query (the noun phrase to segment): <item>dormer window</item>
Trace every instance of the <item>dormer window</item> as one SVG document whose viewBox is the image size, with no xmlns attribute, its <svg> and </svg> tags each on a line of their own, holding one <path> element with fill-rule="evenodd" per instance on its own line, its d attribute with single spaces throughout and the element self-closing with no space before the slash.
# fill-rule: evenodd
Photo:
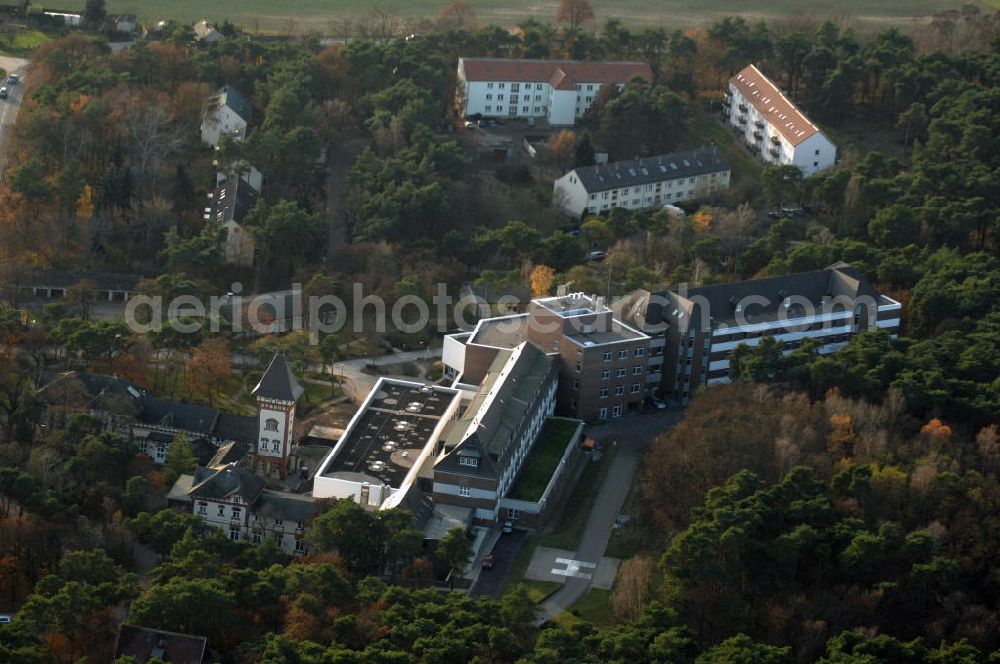
<svg viewBox="0 0 1000 664">
<path fill-rule="evenodd" d="M 269 418 L 265 420 L 265 430 L 272 431 L 278 431 L 279 424 L 277 420 L 273 418 Z"/>
<path fill-rule="evenodd" d="M 478 467 L 478 459 L 474 457 L 463 456 L 458 459 L 460 464 L 461 465 L 475 468 Z"/>
</svg>

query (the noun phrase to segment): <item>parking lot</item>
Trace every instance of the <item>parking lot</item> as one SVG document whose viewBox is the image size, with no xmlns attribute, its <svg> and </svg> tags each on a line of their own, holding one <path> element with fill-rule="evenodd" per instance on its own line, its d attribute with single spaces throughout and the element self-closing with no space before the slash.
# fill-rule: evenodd
<svg viewBox="0 0 1000 664">
<path fill-rule="evenodd" d="M 524 530 L 515 529 L 512 533 L 501 535 L 491 551 L 494 557 L 494 567 L 490 570 L 481 570 L 477 579 L 470 590 L 470 595 L 474 597 L 486 595 L 486 596 L 499 597 L 504 581 L 517 554 L 527 534 Z"/>
</svg>

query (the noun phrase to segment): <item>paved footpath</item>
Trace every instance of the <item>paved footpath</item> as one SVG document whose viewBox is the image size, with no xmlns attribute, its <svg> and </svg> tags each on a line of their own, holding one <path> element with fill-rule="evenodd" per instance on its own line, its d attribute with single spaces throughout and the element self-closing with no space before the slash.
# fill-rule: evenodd
<svg viewBox="0 0 1000 664">
<path fill-rule="evenodd" d="M 679 408 L 667 411 L 636 415 L 590 430 L 588 434 L 601 440 L 604 445 L 616 444 L 619 448 L 595 501 L 573 560 L 583 563 L 596 564 L 603 558 L 615 522 L 621 510 L 630 488 L 642 454 L 653 439 L 680 419 L 683 412 Z M 567 576 L 565 584 L 541 604 L 538 620 L 539 624 L 552 619 L 560 613 L 569 609 L 591 588 L 592 580 L 589 575 Z"/>
</svg>

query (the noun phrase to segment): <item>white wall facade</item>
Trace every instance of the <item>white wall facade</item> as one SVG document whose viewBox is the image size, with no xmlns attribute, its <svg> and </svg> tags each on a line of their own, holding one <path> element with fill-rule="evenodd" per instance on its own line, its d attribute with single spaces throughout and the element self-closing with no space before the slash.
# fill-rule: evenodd
<svg viewBox="0 0 1000 664">
<path fill-rule="evenodd" d="M 227 105 L 222 105 L 206 113 L 201 123 L 201 138 L 202 142 L 217 148 L 223 134 L 230 134 L 239 140 L 246 138 L 247 122 Z"/>
<path fill-rule="evenodd" d="M 642 210 L 701 197 L 730 186 L 731 171 L 725 170 L 720 172 L 664 180 L 652 183 L 615 188 L 597 192 L 588 192 L 580 182 L 574 170 L 554 182 L 553 201 L 563 210 L 575 216 L 586 214 L 598 214 L 617 207 L 633 210 Z"/>
<path fill-rule="evenodd" d="M 545 118 L 551 125 L 572 126 L 576 119 L 586 114 L 592 106 L 601 87 L 600 83 L 578 83 L 575 89 L 565 90 L 555 89 L 547 82 L 503 81 L 470 81 L 465 79 L 463 70 L 459 68 L 460 95 L 464 96 L 463 111 L 465 118 L 477 115 L 495 118 Z"/>
<path fill-rule="evenodd" d="M 730 103 L 728 119 L 729 123 L 740 131 L 746 144 L 757 151 L 758 157 L 765 163 L 776 165 L 797 165 L 803 172 L 805 177 L 834 166 L 836 159 L 836 146 L 820 131 L 795 146 L 781 134 L 769 116 L 759 111 L 740 91 L 734 84 L 729 83 L 727 88 Z"/>
</svg>

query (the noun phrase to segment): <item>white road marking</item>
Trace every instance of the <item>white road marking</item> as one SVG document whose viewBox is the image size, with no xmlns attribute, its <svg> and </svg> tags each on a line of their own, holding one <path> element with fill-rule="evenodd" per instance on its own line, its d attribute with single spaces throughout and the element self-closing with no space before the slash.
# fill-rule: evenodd
<svg viewBox="0 0 1000 664">
<path fill-rule="evenodd" d="M 555 575 L 587 579 L 592 579 L 591 573 L 580 571 L 583 569 L 595 569 L 597 564 L 565 558 L 556 558 L 555 563 L 564 567 L 564 569 L 554 568 L 550 569 L 551 574 Z"/>
</svg>

